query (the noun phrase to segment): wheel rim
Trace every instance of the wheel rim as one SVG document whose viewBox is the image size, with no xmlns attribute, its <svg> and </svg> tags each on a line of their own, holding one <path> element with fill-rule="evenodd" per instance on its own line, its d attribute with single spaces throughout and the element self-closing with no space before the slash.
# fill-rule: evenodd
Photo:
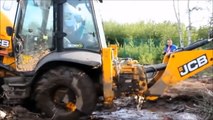
<svg viewBox="0 0 213 120">
<path fill-rule="evenodd" d="M 77 107 L 76 106 L 76 97 L 73 91 L 70 89 L 66 87 L 60 87 L 56 89 L 53 93 L 53 103 L 55 104 L 56 108 L 61 109 L 61 110 L 71 112 L 69 111 L 73 112 L 75 111 Z"/>
</svg>

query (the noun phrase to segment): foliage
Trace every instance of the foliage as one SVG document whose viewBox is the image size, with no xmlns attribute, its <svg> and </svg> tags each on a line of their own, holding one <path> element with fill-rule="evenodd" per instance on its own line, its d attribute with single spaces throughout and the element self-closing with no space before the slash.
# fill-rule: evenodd
<svg viewBox="0 0 213 120">
<path fill-rule="evenodd" d="M 208 38 L 208 35 L 209 27 L 200 27 L 198 30 L 198 39 L 204 39 Z"/>
<path fill-rule="evenodd" d="M 154 40 L 148 40 L 148 42 L 142 43 L 140 45 L 136 45 L 132 42 L 134 41 L 133 40 L 125 42 L 124 46 L 119 48 L 119 57 L 128 57 L 138 60 L 141 64 L 145 64 L 160 63 L 163 56 L 162 57 L 162 52 L 163 46 L 155 47 L 155 45 L 153 41 Z"/>
<path fill-rule="evenodd" d="M 174 45 L 180 46 L 179 43 L 179 37 L 177 23 L 173 23 L 168 21 L 165 21 L 161 23 L 156 23 L 152 21 L 145 23 L 143 21 L 129 24 L 129 23 L 124 24 L 120 24 L 113 21 L 107 21 L 109 22 L 104 22 L 104 28 L 105 34 L 108 44 L 116 44 L 120 47 L 119 50 L 119 56 L 122 57 L 130 57 L 137 60 L 141 63 L 145 64 L 149 64 L 158 63 L 162 61 L 162 56 L 163 58 L 162 52 L 167 39 L 172 37 Z M 197 30 L 194 28 L 190 31 L 192 31 L 192 42 L 194 42 L 199 38 L 206 38 L 206 33 L 208 29 L 204 27 Z M 187 45 L 187 33 L 186 29 L 184 29 L 183 33 L 183 37 L 185 46 Z M 183 28 L 187 28 L 185 26 L 185 25 L 182 24 Z"/>
</svg>

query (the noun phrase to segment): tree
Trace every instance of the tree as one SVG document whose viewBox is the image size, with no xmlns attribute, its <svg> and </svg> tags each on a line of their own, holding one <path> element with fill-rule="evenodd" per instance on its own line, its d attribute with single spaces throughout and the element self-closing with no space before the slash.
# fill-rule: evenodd
<svg viewBox="0 0 213 120">
<path fill-rule="evenodd" d="M 175 0 L 173 0 L 173 6 L 175 14 L 178 24 L 179 40 L 180 47 L 184 47 L 183 39 L 182 34 L 183 36 L 182 30 L 180 17 L 180 13 L 179 10 L 180 12 L 179 7 L 179 0 L 177 0 L 178 4 L 178 7 L 176 11 Z"/>
<path fill-rule="evenodd" d="M 211 1 L 212 7 L 212 12 L 211 10 L 212 14 L 210 18 L 210 23 L 209 36 L 208 34 L 209 38 L 213 38 L 213 0 Z M 209 0 L 209 1 L 210 1 L 211 0 Z"/>
<path fill-rule="evenodd" d="M 198 10 L 202 10 L 202 8 L 200 7 L 192 7 L 194 8 L 190 9 L 190 0 L 188 0 L 188 5 L 187 3 L 188 9 L 188 18 L 189 24 L 187 28 L 188 34 L 188 45 L 191 44 L 192 40 L 191 39 L 191 32 L 192 28 L 191 17 L 191 12 L 195 10 L 198 11 Z"/>
</svg>

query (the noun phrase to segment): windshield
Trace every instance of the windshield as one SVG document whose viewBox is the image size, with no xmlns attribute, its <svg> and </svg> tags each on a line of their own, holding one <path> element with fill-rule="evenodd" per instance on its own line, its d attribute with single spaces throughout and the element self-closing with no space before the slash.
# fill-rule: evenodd
<svg viewBox="0 0 213 120">
<path fill-rule="evenodd" d="M 100 49 L 98 41 L 93 18 L 92 13 L 91 6 L 88 0 L 67 0 L 67 2 L 63 4 L 64 11 L 63 9 L 64 12 L 63 30 L 66 34 L 66 35 L 63 40 L 64 40 L 64 48 L 81 48 L 85 49 L 98 50 Z"/>
<path fill-rule="evenodd" d="M 19 34 L 23 40 L 24 42 L 24 51 L 22 51 L 26 54 L 39 51 L 39 50 L 44 49 L 49 49 L 53 47 L 52 37 L 53 35 L 53 8 L 48 0 L 41 1 L 38 3 L 34 2 L 33 0 L 29 0 L 29 1 L 24 4 L 26 4 L 24 8 L 23 6 L 22 9 L 27 9 L 22 11 L 26 11 L 27 12 L 23 13 L 21 19 L 23 19 L 22 23 L 23 23 L 19 29 Z"/>
<path fill-rule="evenodd" d="M 53 26 L 53 7 L 51 1 L 52 0 L 27 0 L 25 1 L 21 0 L 20 3 L 19 1 L 20 5 L 18 12 L 15 28 L 17 28 L 14 45 L 17 60 L 16 66 L 17 64 L 17 70 L 22 71 L 32 71 L 40 59 L 47 55 L 53 47 L 53 31 L 54 33 Z"/>
</svg>

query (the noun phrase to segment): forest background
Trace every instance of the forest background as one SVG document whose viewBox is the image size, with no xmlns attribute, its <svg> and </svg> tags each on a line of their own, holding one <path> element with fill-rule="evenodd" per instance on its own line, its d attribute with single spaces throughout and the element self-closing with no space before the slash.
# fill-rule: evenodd
<svg viewBox="0 0 213 120">
<path fill-rule="evenodd" d="M 161 23 L 156 23 L 152 21 L 146 23 L 142 21 L 134 23 L 125 23 L 121 24 L 114 21 L 106 21 L 108 22 L 104 22 L 104 28 L 106 39 L 108 44 L 117 44 L 119 47 L 119 57 L 125 58 L 129 57 L 137 60 L 142 64 L 151 64 L 158 63 L 162 62 L 163 57 L 162 53 L 166 43 L 167 38 L 172 38 L 174 44 L 178 46 L 180 48 L 179 42 L 178 25 L 177 23 L 173 23 L 169 21 L 165 21 Z M 191 33 L 192 43 L 195 42 L 199 40 L 206 39 L 208 38 L 210 26 L 202 26 L 198 28 L 193 28 L 191 29 Z M 187 46 L 187 30 L 183 29 L 183 38 L 184 46 Z M 187 27 L 183 24 L 182 25 L 182 29 Z M 211 45 L 207 45 L 209 46 L 204 46 L 206 47 L 213 46 Z"/>
</svg>

